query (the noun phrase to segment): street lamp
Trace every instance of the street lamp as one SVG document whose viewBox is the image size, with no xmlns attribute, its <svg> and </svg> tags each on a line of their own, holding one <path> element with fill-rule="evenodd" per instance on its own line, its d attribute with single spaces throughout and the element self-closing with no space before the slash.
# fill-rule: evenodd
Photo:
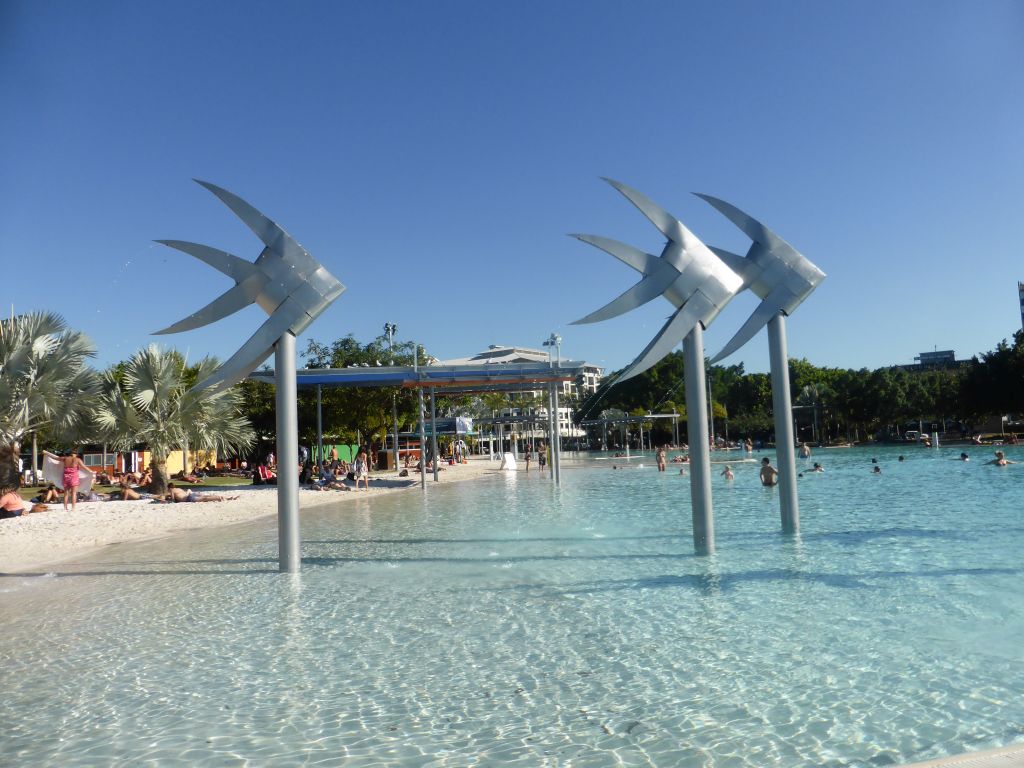
<svg viewBox="0 0 1024 768">
<path fill-rule="evenodd" d="M 559 406 L 558 399 L 558 388 L 552 383 L 549 389 L 549 417 L 552 459 L 551 464 L 551 472 L 556 484 L 560 484 L 560 424 L 558 410 Z M 557 365 L 560 369 L 560 345 L 563 337 L 553 332 L 542 344 L 548 348 L 549 366 L 551 362 L 551 347 L 556 348 Z"/>
<path fill-rule="evenodd" d="M 396 473 L 399 467 L 399 456 L 396 395 L 393 393 L 392 403 L 393 419 L 393 444 L 394 466 Z M 384 323 L 384 333 L 388 336 L 390 359 L 391 366 L 394 366 L 393 344 L 393 337 L 397 332 L 397 327 L 394 323 Z"/>
</svg>

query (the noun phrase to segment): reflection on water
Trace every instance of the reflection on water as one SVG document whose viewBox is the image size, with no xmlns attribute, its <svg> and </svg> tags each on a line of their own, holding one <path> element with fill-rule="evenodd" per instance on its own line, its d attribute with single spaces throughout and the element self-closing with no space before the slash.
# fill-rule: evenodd
<svg viewBox="0 0 1024 768">
<path fill-rule="evenodd" d="M 914 452 L 903 462 L 879 449 L 816 452 L 827 473 L 801 479 L 801 535 L 780 534 L 777 493 L 757 485 L 755 464 L 735 464 L 736 480 L 714 477 L 717 553 L 697 558 L 691 549 L 688 477 L 648 469 L 610 470 L 606 461 L 565 467 L 561 489 L 533 471 L 302 512 L 304 573 L 278 574 L 273 520 L 113 548 L 90 560 L 54 568 L 54 577 L 0 577 L 0 611 L 5 627 L 0 707 L 6 727 L 1 764 L 364 765 L 570 765 L 861 766 L 889 764 L 1007 743 L 1024 738 L 1024 674 L 1019 639 L 1024 633 L 1023 529 L 1018 512 L 1024 464 L 1001 469 L 953 461 L 959 450 Z M 872 454 L 884 465 L 881 478 L 869 473 Z"/>
</svg>

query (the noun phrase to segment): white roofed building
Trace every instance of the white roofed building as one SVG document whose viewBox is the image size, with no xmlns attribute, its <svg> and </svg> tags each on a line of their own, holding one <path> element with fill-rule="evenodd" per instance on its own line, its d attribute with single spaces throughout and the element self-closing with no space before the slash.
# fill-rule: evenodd
<svg viewBox="0 0 1024 768">
<path fill-rule="evenodd" d="M 498 421 L 503 422 L 502 433 L 508 438 L 514 435 L 516 439 L 534 441 L 545 437 L 542 425 L 524 420 L 534 416 L 546 416 L 547 410 L 543 403 L 543 389 L 509 393 L 510 406 L 492 415 Z M 581 401 L 598 390 L 603 374 L 603 368 L 584 362 L 582 372 L 575 381 L 562 383 L 559 395 L 568 399 L 561 402 L 558 409 L 558 431 L 563 440 L 578 441 L 585 438 L 586 432 L 573 424 L 572 401 Z M 530 362 L 548 362 L 552 358 L 547 350 L 516 346 L 490 345 L 487 350 L 468 357 L 442 361 L 442 365 L 496 365 Z"/>
<path fill-rule="evenodd" d="M 469 365 L 482 363 L 493 364 L 524 362 L 542 362 L 551 359 L 548 351 L 526 347 L 501 345 L 490 345 L 487 350 L 468 357 L 442 361 L 443 365 Z M 575 396 L 582 399 L 597 391 L 603 375 L 603 368 L 584 362 L 583 372 L 575 382 L 564 382 L 561 394 Z"/>
</svg>

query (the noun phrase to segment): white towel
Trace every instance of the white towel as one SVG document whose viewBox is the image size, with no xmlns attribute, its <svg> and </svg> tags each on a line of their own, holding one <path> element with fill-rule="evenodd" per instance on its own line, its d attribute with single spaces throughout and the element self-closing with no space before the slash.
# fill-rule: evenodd
<svg viewBox="0 0 1024 768">
<path fill-rule="evenodd" d="M 44 455 L 43 460 L 43 476 L 45 481 L 54 483 L 59 488 L 63 490 L 63 472 L 64 468 L 63 463 L 60 459 Z M 90 492 L 93 480 L 93 473 L 80 468 L 78 471 L 79 477 L 79 485 L 78 490 L 81 494 Z"/>
</svg>

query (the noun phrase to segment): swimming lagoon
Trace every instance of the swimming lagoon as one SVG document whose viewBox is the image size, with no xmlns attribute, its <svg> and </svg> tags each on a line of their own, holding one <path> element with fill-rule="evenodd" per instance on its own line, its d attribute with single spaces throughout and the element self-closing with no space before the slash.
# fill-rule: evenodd
<svg viewBox="0 0 1024 768">
<path fill-rule="evenodd" d="M 3 621 L 0 764 L 21 765 L 670 766 L 879 766 L 1004 745 L 1024 739 L 1024 585 L 1023 466 L 983 467 L 992 449 L 973 448 L 971 462 L 958 462 L 959 448 L 909 448 L 816 450 L 827 471 L 800 479 L 801 536 L 780 534 L 777 492 L 758 486 L 756 461 L 734 463 L 735 481 L 713 476 L 717 554 L 696 558 L 690 533 L 689 481 L 675 464 L 658 474 L 651 458 L 613 459 L 565 461 L 561 489 L 535 473 L 507 474 L 309 510 L 302 514 L 304 572 L 296 576 L 277 574 L 275 518 L 152 542 L 118 545 L 44 575 L 0 578 L 0 617 Z M 1007 448 L 1009 459 L 1024 460 L 1024 449 Z M 872 475 L 870 457 L 877 457 L 883 473 Z"/>
</svg>

